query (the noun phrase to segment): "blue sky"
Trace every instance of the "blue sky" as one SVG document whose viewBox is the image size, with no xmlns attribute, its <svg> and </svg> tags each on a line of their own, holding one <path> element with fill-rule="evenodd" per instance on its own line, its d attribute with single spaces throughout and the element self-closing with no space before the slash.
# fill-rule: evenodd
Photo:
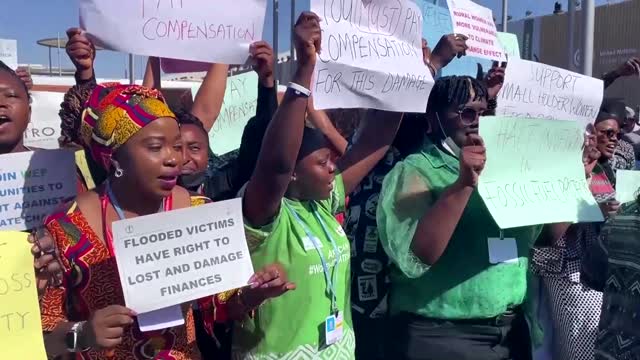
<svg viewBox="0 0 640 360">
<path fill-rule="evenodd" d="M 0 12 L 0 38 L 18 39 L 18 59 L 20 63 L 48 64 L 48 53 L 47 48 L 37 45 L 36 41 L 43 38 L 56 37 L 58 33 L 65 37 L 65 29 L 78 24 L 78 0 L 28 0 L 26 1 L 12 1 L 9 7 Z M 107 51 L 100 51 L 96 63 L 96 69 L 99 77 L 124 77 L 128 57 L 124 54 Z M 280 0 L 279 43 L 280 52 L 284 51 L 289 48 L 290 34 L 290 11 L 291 1 L 296 1 L 296 6 L 299 12 L 309 7 L 309 0 Z M 522 18 L 527 10 L 532 10 L 535 16 L 552 13 L 555 0 L 509 0 L 509 14 L 516 19 Z M 476 0 L 479 4 L 492 8 L 496 18 L 501 19 L 501 8 L 502 0 Z M 272 41 L 272 0 L 267 0 L 269 4 L 268 14 L 265 24 L 265 30 L 263 36 L 268 41 Z M 136 75 L 140 78 L 145 60 L 137 56 L 136 67 Z M 71 64 L 62 48 L 61 57 L 63 67 L 71 67 Z M 54 67 L 58 63 L 57 51 L 53 49 L 52 55 Z M 607 0 L 596 0 L 597 4 L 607 3 Z M 563 10 L 567 8 L 567 0 L 563 2 Z M 445 4 L 446 0 L 438 0 L 441 5 Z"/>
</svg>

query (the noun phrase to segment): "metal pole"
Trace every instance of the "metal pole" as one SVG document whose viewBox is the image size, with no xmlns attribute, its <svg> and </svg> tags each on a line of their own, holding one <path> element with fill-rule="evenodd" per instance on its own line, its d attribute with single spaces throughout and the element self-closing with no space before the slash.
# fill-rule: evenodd
<svg viewBox="0 0 640 360">
<path fill-rule="evenodd" d="M 59 72 L 59 76 L 62 76 L 61 62 L 60 47 L 60 36 L 58 32 L 57 37 L 57 52 Z"/>
<path fill-rule="evenodd" d="M 595 13 L 595 0 L 582 0 L 582 27 L 583 25 L 582 34 L 583 38 L 582 39 L 582 73 L 588 76 L 592 76 L 593 61 L 594 41 Z"/>
<path fill-rule="evenodd" d="M 52 50 L 51 46 L 48 46 L 49 64 L 49 74 L 51 77 L 52 73 Z"/>
<path fill-rule="evenodd" d="M 279 17 L 278 10 L 279 12 L 278 5 L 278 0 L 273 0 L 273 49 L 275 58 L 274 75 L 274 79 L 276 79 L 276 85 L 279 78 L 278 49 L 278 27 Z"/>
<path fill-rule="evenodd" d="M 134 60 L 134 56 L 133 54 L 129 54 L 129 82 L 131 85 L 135 84 L 135 77 Z"/>
<path fill-rule="evenodd" d="M 292 29 L 294 28 L 296 19 L 295 20 L 296 11 L 295 4 L 295 0 L 291 0 L 291 11 L 290 28 Z M 293 40 L 293 31 L 291 31 L 290 50 L 290 59 L 291 63 L 290 65 L 293 63 L 295 56 L 295 52 Z M 293 66 L 289 66 L 290 74 L 290 76 L 292 71 L 293 67 Z"/>
<path fill-rule="evenodd" d="M 502 3 L 502 32 L 507 32 L 508 14 L 508 0 L 503 0 Z"/>
<path fill-rule="evenodd" d="M 576 0 L 569 0 L 568 9 L 568 28 L 567 32 L 568 36 L 568 70 L 575 70 L 574 59 L 576 49 L 575 42 L 574 33 L 576 10 Z"/>
</svg>

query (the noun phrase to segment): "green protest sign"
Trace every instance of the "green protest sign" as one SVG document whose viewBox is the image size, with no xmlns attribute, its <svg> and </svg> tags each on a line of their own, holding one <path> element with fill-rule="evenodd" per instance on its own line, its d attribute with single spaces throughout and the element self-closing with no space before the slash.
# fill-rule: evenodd
<svg viewBox="0 0 640 360">
<path fill-rule="evenodd" d="M 630 202 L 636 200 L 638 193 L 640 189 L 640 171 L 624 170 L 618 170 L 616 173 L 616 200 L 621 203 L 625 203 Z"/>
<path fill-rule="evenodd" d="M 567 121 L 497 117 L 482 117 L 480 121 L 480 133 L 485 143 L 487 155 L 487 162 L 480 176 L 478 188 L 480 194 L 497 224 L 503 229 L 537 224 L 564 222 L 582 222 L 603 221 L 602 215 L 588 187 L 581 158 L 584 131 L 577 122 Z"/>
<path fill-rule="evenodd" d="M 257 95 L 258 77 L 256 73 L 252 71 L 245 73 L 228 77 L 226 89 L 222 107 L 218 118 L 209 133 L 210 147 L 214 154 L 218 155 L 222 155 L 239 148 L 244 128 L 251 117 L 255 116 L 257 101 Z M 192 94 L 195 100 L 195 95 L 200 88 L 200 84 L 192 86 Z"/>
<path fill-rule="evenodd" d="M 497 37 L 509 59 L 513 59 L 514 58 L 519 59 L 521 58 L 519 46 L 518 39 L 516 35 L 511 33 L 498 32 Z"/>
</svg>

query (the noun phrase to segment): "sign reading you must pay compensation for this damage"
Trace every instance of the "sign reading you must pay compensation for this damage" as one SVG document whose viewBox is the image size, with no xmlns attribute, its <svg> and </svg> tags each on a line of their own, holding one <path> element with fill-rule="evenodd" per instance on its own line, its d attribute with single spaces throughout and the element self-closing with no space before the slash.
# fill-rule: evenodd
<svg viewBox="0 0 640 360">
<path fill-rule="evenodd" d="M 253 273 L 253 269 L 244 233 L 242 217 L 241 200 L 235 199 L 222 202 L 114 222 L 113 227 L 115 253 L 126 305 L 137 313 L 144 313 L 194 300 L 232 289 L 245 286 Z"/>
</svg>

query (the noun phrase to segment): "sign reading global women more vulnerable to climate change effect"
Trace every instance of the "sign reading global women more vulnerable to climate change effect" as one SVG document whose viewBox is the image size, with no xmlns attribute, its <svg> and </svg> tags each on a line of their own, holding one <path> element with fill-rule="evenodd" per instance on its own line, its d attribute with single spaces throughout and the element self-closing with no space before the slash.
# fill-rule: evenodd
<svg viewBox="0 0 640 360">
<path fill-rule="evenodd" d="M 253 268 L 244 233 L 241 199 L 236 199 L 114 222 L 113 227 L 115 253 L 126 305 L 137 313 L 145 313 L 194 300 L 232 289 L 246 286 L 253 273 Z"/>
<path fill-rule="evenodd" d="M 39 151 L 0 155 L 0 231 L 13 230 L 28 230 L 43 224 L 45 218 L 66 201 L 74 197 L 77 191 L 77 184 L 74 155 L 72 151 L 62 150 L 37 150 Z"/>
<path fill-rule="evenodd" d="M 208 0 L 80 0 L 80 24 L 94 39 L 96 44 L 112 50 L 142 55 L 231 64 L 242 64 L 248 59 L 250 43 L 261 40 L 267 1 L 261 0 L 213 1 Z"/>
<path fill-rule="evenodd" d="M 345 1 L 311 0 L 311 10 L 320 17 L 322 32 L 321 52 L 318 56 L 312 87 L 315 109 L 342 108 L 369 108 L 394 111 L 424 112 L 434 81 L 423 60 L 421 38 L 422 40 L 423 19 L 422 12 L 412 0 L 351 0 Z"/>
</svg>

